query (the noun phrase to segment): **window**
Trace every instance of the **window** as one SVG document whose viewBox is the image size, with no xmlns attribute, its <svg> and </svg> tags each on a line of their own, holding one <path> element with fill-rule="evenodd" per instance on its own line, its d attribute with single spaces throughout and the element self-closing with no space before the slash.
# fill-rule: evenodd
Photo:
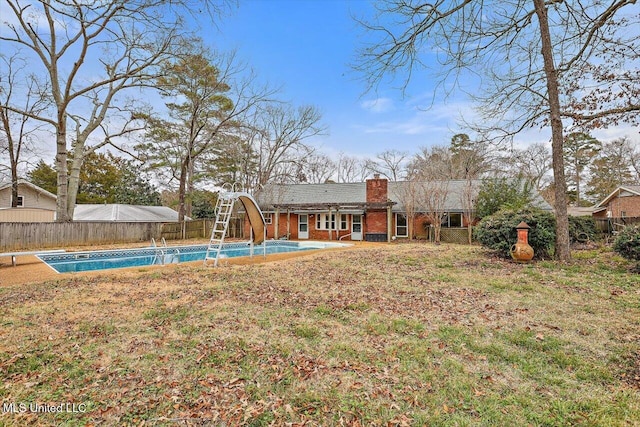
<svg viewBox="0 0 640 427">
<path fill-rule="evenodd" d="M 347 214 L 341 214 L 340 217 L 340 230 L 347 230 L 348 228 Z"/>
<path fill-rule="evenodd" d="M 627 214 L 626 216 L 626 211 L 621 211 L 621 218 L 626 218 Z"/>
<path fill-rule="evenodd" d="M 331 215 L 322 213 L 324 214 L 316 214 L 316 229 L 319 230 L 336 230 L 336 214 L 331 214 Z M 339 218 L 339 222 L 340 230 L 348 230 L 348 214 L 340 214 Z"/>
<path fill-rule="evenodd" d="M 24 207 L 24 197 L 20 195 L 18 195 L 17 198 L 17 207 Z"/>
<path fill-rule="evenodd" d="M 268 224 L 272 224 L 273 218 L 272 220 L 273 214 L 271 213 L 267 213 L 264 215 L 265 223 Z"/>
<path fill-rule="evenodd" d="M 441 226 L 446 228 L 455 227 L 462 227 L 463 222 L 462 219 L 462 213 L 458 212 L 448 212 L 443 215 L 441 223 Z"/>
<path fill-rule="evenodd" d="M 462 213 L 458 213 L 454 212 L 453 213 L 449 213 L 449 223 L 448 227 L 462 227 Z"/>
<path fill-rule="evenodd" d="M 407 218 L 405 214 L 401 214 L 399 213 L 397 214 L 396 215 L 396 236 L 401 237 L 407 237 L 408 233 Z"/>
</svg>

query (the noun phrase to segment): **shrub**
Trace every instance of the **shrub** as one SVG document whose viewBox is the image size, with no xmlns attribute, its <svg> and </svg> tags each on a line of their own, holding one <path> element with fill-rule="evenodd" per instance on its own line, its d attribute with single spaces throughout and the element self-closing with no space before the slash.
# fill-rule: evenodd
<svg viewBox="0 0 640 427">
<path fill-rule="evenodd" d="M 582 243 L 587 240 L 594 241 L 598 239 L 599 235 L 595 220 L 591 217 L 579 217 L 569 216 L 569 232 L 571 243 Z"/>
<path fill-rule="evenodd" d="M 621 231 L 614 242 L 614 250 L 626 259 L 640 261 L 640 225 L 633 226 L 627 226 Z"/>
<path fill-rule="evenodd" d="M 523 220 L 530 226 L 528 243 L 534 249 L 534 259 L 542 259 L 551 257 L 553 251 L 555 236 L 555 219 L 552 213 L 534 208 L 524 208 L 516 210 L 502 210 L 481 220 L 475 229 L 475 237 L 483 246 L 493 250 L 505 257 L 510 257 L 510 248 L 517 240 L 517 231 L 515 227 Z"/>
<path fill-rule="evenodd" d="M 483 180 L 476 199 L 476 215 L 481 218 L 489 216 L 503 209 L 519 210 L 531 205 L 534 199 L 534 189 L 531 182 L 522 177 L 516 178 L 489 178 Z"/>
</svg>

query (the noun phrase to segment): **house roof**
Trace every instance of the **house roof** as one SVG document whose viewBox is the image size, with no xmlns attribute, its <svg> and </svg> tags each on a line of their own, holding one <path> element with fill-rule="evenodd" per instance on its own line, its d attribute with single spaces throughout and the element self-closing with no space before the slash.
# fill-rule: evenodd
<svg viewBox="0 0 640 427">
<path fill-rule="evenodd" d="M 355 208 L 363 209 L 366 205 L 366 182 L 352 183 L 297 184 L 274 184 L 265 186 L 256 199 L 263 210 L 267 210 L 274 207 L 289 207 L 293 209 L 323 210 L 330 206 L 342 209 Z M 446 190 L 446 198 L 444 202 L 444 210 L 451 211 L 462 211 L 462 196 L 469 181 L 463 180 L 451 180 L 437 183 L 436 186 L 444 186 Z M 388 198 L 391 203 L 393 212 L 401 212 L 405 211 L 402 194 L 407 192 L 410 181 L 390 181 L 388 185 Z M 534 205 L 546 210 L 551 210 L 551 207 L 537 192 L 534 197 Z M 475 197 L 482 181 L 474 179 L 471 183 L 472 193 Z M 416 210 L 420 211 L 422 207 L 418 206 Z"/>
<path fill-rule="evenodd" d="M 178 213 L 169 207 L 159 206 L 142 206 L 118 204 L 80 204 L 75 206 L 73 221 L 110 221 L 133 222 L 178 222 Z"/>
<path fill-rule="evenodd" d="M 595 211 L 599 210 L 594 207 L 595 206 L 585 207 L 577 207 L 571 206 L 567 208 L 567 211 L 569 216 L 592 216 Z"/>
<path fill-rule="evenodd" d="M 366 203 L 366 183 L 362 182 L 358 183 L 334 183 L 312 184 L 274 184 L 265 186 L 257 197 L 258 204 L 262 207 L 286 205 L 305 205 L 309 206 L 320 205 L 338 205 L 342 206 L 355 205 L 362 205 Z"/>
<path fill-rule="evenodd" d="M 22 179 L 18 179 L 18 185 L 26 186 L 31 188 L 37 192 L 45 196 L 55 200 L 57 196 L 42 188 L 26 180 Z M 12 181 L 0 181 L 0 191 L 1 191 L 12 186 Z"/>
<path fill-rule="evenodd" d="M 424 183 L 424 189 L 419 191 L 441 191 L 445 196 L 442 206 L 442 210 L 447 211 L 462 211 L 465 192 L 470 192 L 472 198 L 475 199 L 479 189 L 481 182 L 480 180 L 451 180 L 447 181 L 437 181 Z M 395 182 L 389 182 L 388 189 L 389 199 L 396 203 L 393 209 L 394 212 L 402 212 L 406 210 L 403 201 L 406 197 L 410 183 L 406 181 L 399 181 Z M 416 207 L 416 211 L 427 210 L 418 201 Z"/>
<path fill-rule="evenodd" d="M 624 186 L 620 186 L 617 188 L 600 202 L 596 206 L 596 208 L 602 207 L 606 207 L 612 199 L 626 192 L 632 195 L 636 195 L 640 196 L 640 186 L 634 185 L 626 185 Z"/>
</svg>

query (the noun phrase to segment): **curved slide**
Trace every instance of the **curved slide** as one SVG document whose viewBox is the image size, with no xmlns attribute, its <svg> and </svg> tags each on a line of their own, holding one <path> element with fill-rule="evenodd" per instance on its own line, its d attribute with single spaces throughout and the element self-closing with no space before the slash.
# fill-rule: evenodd
<svg viewBox="0 0 640 427">
<path fill-rule="evenodd" d="M 234 197 L 238 200 L 240 200 L 244 207 L 248 220 L 249 218 L 250 225 L 253 231 L 253 244 L 261 244 L 265 239 L 265 231 L 266 223 L 263 215 L 254 198 L 249 193 L 243 192 L 234 193 Z"/>
</svg>

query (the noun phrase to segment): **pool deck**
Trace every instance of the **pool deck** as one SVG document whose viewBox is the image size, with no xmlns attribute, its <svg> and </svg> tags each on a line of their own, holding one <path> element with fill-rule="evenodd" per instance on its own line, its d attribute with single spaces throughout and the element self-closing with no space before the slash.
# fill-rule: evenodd
<svg viewBox="0 0 640 427">
<path fill-rule="evenodd" d="M 187 265 L 202 266 L 203 261 L 196 261 L 177 264 L 170 264 L 163 266 L 155 266 L 135 267 L 131 268 L 60 274 L 34 256 L 30 255 L 18 257 L 18 263 L 15 267 L 11 265 L 11 259 L 0 258 L 0 287 L 7 287 L 69 278 L 79 275 L 85 276 L 98 275 L 120 275 L 140 273 L 141 269 L 145 270 L 175 268 L 179 265 L 183 266 Z M 265 259 L 261 254 L 256 254 L 253 258 L 249 257 L 229 258 L 224 260 L 224 264 L 235 265 L 247 265 L 288 259 L 315 254 L 328 251 L 325 249 L 320 249 L 267 255 Z M 90 247 L 82 247 L 64 248 L 69 252 L 76 251 L 99 250 L 126 248 L 137 248 L 148 247 L 148 244 L 120 244 L 116 245 L 105 245 Z M 355 247 L 381 246 L 385 243 L 378 243 L 343 241 L 339 243 L 348 243 L 354 245 L 341 248 L 333 248 L 328 250 L 344 250 Z M 208 240 L 173 241 L 169 246 L 207 244 Z M 217 268 L 224 268 L 223 266 Z"/>
</svg>

